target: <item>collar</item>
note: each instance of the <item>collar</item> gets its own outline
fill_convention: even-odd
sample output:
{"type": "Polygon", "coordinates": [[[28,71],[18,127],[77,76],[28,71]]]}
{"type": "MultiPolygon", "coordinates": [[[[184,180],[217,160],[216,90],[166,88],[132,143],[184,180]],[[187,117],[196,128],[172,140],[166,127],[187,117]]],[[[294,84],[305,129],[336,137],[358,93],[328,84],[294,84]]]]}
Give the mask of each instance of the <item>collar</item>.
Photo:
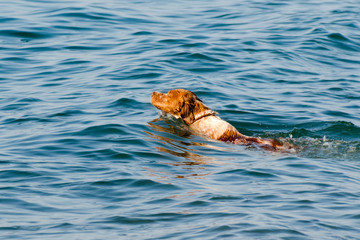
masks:
{"type": "Polygon", "coordinates": [[[205,111],[195,115],[194,118],[193,124],[194,123],[199,120],[205,117],[210,116],[214,116],[219,113],[216,112],[211,110],[207,110],[205,111]]]}

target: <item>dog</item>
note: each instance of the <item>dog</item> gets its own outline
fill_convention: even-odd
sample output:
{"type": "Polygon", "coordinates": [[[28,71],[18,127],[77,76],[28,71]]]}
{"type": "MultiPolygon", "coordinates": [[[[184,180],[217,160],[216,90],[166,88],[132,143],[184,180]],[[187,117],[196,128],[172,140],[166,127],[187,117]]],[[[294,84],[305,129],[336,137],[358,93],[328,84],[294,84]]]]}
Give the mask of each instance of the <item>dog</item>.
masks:
{"type": "Polygon", "coordinates": [[[284,143],[278,140],[272,139],[263,139],[255,137],[250,137],[242,134],[233,126],[216,115],[219,114],[208,107],[191,91],[183,89],[169,90],[167,94],[158,92],[153,92],[151,98],[152,105],[164,112],[170,114],[176,118],[182,119],[187,126],[194,132],[202,136],[216,140],[226,142],[251,146],[255,145],[267,150],[274,151],[280,151],[293,152],[295,147],[288,143],[284,143]]]}

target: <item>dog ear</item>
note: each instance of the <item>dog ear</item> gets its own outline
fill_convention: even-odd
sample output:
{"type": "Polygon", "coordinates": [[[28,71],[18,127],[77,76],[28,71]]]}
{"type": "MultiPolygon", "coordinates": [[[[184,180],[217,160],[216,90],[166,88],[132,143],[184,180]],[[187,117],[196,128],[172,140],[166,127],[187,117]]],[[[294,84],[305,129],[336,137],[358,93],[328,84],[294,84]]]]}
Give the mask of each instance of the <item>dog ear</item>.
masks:
{"type": "Polygon", "coordinates": [[[195,117],[193,111],[192,113],[192,108],[193,108],[189,103],[185,103],[181,109],[181,111],[180,115],[184,122],[188,125],[192,124],[194,121],[195,117]]]}
{"type": "Polygon", "coordinates": [[[196,98],[190,98],[188,99],[182,99],[183,101],[183,103],[180,109],[180,115],[181,117],[187,125],[189,125],[193,123],[195,119],[194,110],[196,98]]]}

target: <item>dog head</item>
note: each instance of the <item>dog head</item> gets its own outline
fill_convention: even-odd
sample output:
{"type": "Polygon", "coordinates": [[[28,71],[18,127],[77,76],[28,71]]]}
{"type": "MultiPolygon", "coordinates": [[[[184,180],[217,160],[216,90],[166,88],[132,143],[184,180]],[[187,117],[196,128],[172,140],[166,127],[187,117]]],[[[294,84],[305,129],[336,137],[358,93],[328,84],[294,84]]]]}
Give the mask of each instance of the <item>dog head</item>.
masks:
{"type": "Polygon", "coordinates": [[[166,94],[165,93],[153,92],[151,99],[151,103],[157,108],[167,113],[171,114],[177,118],[181,118],[188,125],[192,124],[195,120],[195,116],[209,109],[206,105],[203,104],[201,100],[197,98],[197,97],[193,92],[183,89],[177,89],[171,90],[166,94]]]}

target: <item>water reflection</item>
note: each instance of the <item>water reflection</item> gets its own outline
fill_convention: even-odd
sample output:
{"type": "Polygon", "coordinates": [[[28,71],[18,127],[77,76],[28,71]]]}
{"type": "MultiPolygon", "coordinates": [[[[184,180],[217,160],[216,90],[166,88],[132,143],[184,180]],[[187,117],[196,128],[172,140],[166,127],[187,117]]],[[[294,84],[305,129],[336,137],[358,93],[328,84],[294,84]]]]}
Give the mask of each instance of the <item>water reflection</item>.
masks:
{"type": "Polygon", "coordinates": [[[187,161],[172,163],[174,165],[192,165],[221,164],[221,162],[217,160],[217,158],[205,155],[205,150],[210,149],[222,151],[226,149],[207,143],[203,142],[199,139],[195,139],[196,137],[189,130],[189,129],[178,121],[170,119],[160,117],[148,123],[153,132],[145,131],[149,136],[151,140],[166,144],[162,146],[156,146],[155,148],[160,151],[179,157],[186,159],[187,161]]]}

